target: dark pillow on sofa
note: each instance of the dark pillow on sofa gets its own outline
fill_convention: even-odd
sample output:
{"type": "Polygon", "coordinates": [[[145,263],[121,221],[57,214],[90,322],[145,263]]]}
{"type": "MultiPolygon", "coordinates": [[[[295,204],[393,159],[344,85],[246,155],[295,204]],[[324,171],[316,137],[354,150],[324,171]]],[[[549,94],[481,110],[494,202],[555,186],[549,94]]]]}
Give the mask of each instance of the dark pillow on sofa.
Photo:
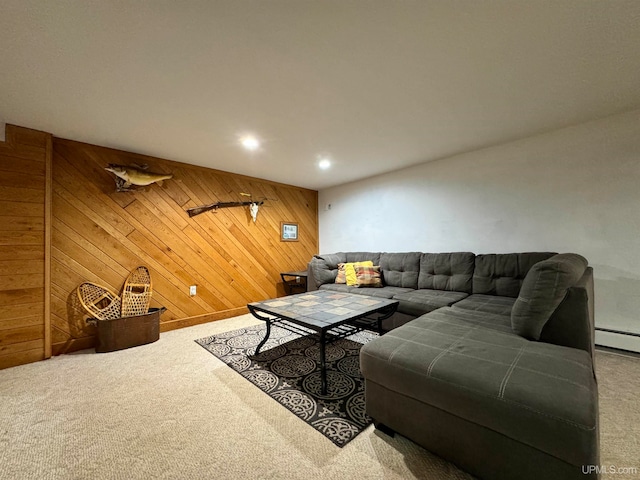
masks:
{"type": "Polygon", "coordinates": [[[565,297],[567,289],[576,283],[583,275],[588,265],[587,259],[579,255],[568,253],[555,255],[532,266],[523,281],[521,289],[512,309],[511,316],[511,325],[515,333],[528,339],[539,340],[543,328],[555,310],[565,297]]]}

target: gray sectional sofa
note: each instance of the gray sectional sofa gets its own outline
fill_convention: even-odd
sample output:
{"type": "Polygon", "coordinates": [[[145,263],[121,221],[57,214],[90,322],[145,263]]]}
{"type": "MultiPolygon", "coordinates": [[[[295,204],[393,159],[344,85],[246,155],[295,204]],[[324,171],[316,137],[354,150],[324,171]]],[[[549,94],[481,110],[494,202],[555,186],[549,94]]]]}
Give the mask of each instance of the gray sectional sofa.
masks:
{"type": "Polygon", "coordinates": [[[398,312],[384,327],[387,333],[362,347],[360,358],[366,389],[366,410],[381,431],[401,434],[482,479],[553,479],[596,478],[598,473],[584,474],[588,465],[599,465],[598,396],[594,362],[593,272],[582,256],[547,252],[478,255],[468,252],[446,253],[404,253],[344,252],[314,257],[309,264],[308,288],[398,299],[398,312]],[[381,266],[384,288],[360,288],[334,283],[339,263],[365,261],[381,266]]]}

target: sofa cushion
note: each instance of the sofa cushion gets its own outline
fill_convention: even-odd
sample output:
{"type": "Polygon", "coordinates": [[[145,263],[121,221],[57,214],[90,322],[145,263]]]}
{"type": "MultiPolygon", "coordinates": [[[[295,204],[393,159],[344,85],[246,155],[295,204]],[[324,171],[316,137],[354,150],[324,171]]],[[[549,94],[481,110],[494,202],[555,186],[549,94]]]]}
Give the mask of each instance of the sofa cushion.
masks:
{"type": "Polygon", "coordinates": [[[524,280],[518,297],[514,304],[511,314],[511,322],[514,332],[526,338],[539,340],[543,328],[555,310],[565,297],[568,288],[575,284],[583,275],[588,265],[587,259],[579,255],[570,253],[556,255],[546,260],[536,263],[529,271],[524,280]]]}
{"type": "Polygon", "coordinates": [[[354,293],[354,290],[357,290],[357,288],[353,286],[349,286],[345,284],[327,283],[322,285],[317,289],[322,290],[326,290],[335,291],[343,293],[354,293]]]}
{"type": "Polygon", "coordinates": [[[346,258],[345,262],[352,263],[356,262],[371,261],[373,262],[373,265],[379,265],[380,258],[381,254],[378,252],[348,252],[345,254],[346,258]]]}
{"type": "Polygon", "coordinates": [[[398,287],[388,286],[384,286],[380,288],[362,288],[350,287],[354,289],[347,292],[349,293],[391,299],[400,293],[411,292],[413,289],[398,287]]]}
{"type": "Polygon", "coordinates": [[[386,286],[379,288],[358,288],[354,286],[349,286],[345,284],[340,284],[330,283],[328,284],[324,284],[318,288],[321,290],[326,290],[335,291],[343,293],[347,293],[391,299],[398,294],[412,291],[412,289],[386,286]]]}
{"type": "Polygon", "coordinates": [[[424,253],[421,255],[418,282],[418,289],[427,289],[453,291],[464,292],[470,294],[472,291],[472,281],[474,269],[475,258],[475,254],[468,252],[456,252],[454,253],[424,253]]]}
{"type": "Polygon", "coordinates": [[[378,266],[370,266],[356,265],[354,266],[356,277],[356,287],[361,288],[379,288],[383,287],[381,278],[380,267],[378,266]]]}
{"type": "Polygon", "coordinates": [[[504,296],[516,298],[519,293],[523,280],[531,267],[538,262],[547,259],[556,254],[548,252],[531,252],[527,253],[491,254],[476,255],[472,293],[504,296]]]}
{"type": "Polygon", "coordinates": [[[419,289],[396,295],[392,298],[399,301],[398,311],[405,314],[419,316],[441,307],[448,306],[465,298],[468,294],[461,292],[424,289],[419,289]]]}
{"type": "Polygon", "coordinates": [[[473,294],[454,304],[453,307],[458,308],[502,315],[510,316],[513,305],[516,300],[515,298],[492,295],[473,294]]]}
{"type": "Polygon", "coordinates": [[[346,262],[346,253],[340,252],[333,254],[329,254],[315,255],[310,262],[312,267],[313,277],[316,287],[319,287],[324,284],[334,282],[338,272],[338,264],[346,262]]]}
{"type": "Polygon", "coordinates": [[[408,253],[382,253],[380,257],[380,266],[382,271],[384,284],[390,286],[418,289],[418,278],[420,266],[420,259],[422,254],[419,252],[410,252],[408,253]]]}
{"type": "Polygon", "coordinates": [[[590,356],[586,351],[527,340],[513,333],[508,316],[444,307],[416,319],[364,345],[360,355],[361,370],[367,382],[374,382],[388,389],[472,422],[576,465],[581,465],[585,452],[594,452],[597,459],[597,429],[598,407],[597,388],[593,374],[590,356]]]}

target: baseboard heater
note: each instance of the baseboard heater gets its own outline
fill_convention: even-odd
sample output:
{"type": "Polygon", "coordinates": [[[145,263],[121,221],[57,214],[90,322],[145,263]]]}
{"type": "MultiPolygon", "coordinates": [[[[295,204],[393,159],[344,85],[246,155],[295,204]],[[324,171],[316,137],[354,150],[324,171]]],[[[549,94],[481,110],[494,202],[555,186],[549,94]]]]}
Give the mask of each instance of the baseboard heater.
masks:
{"type": "Polygon", "coordinates": [[[596,327],[595,343],[598,345],[624,350],[636,352],[640,352],[640,333],[624,331],[600,327],[596,327]]]}

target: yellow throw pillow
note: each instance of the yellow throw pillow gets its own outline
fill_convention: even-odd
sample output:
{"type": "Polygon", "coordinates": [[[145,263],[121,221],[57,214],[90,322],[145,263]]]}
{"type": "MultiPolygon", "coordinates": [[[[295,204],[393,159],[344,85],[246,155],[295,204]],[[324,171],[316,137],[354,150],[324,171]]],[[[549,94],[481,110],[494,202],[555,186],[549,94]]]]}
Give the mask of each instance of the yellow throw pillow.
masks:
{"type": "Polygon", "coordinates": [[[346,282],[348,286],[357,286],[357,277],[354,266],[362,266],[373,267],[373,261],[363,261],[359,262],[347,263],[345,265],[345,270],[346,282]]]}

